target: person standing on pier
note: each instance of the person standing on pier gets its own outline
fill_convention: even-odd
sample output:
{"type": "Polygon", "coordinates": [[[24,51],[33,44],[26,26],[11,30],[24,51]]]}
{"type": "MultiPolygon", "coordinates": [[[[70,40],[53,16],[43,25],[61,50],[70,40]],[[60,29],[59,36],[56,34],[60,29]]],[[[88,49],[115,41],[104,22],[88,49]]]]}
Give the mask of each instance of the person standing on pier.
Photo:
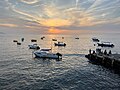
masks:
{"type": "Polygon", "coordinates": [[[107,55],[107,51],[105,49],[104,54],[105,55],[107,55]]]}
{"type": "Polygon", "coordinates": [[[109,54],[110,56],[112,53],[110,49],[109,54]]]}
{"type": "Polygon", "coordinates": [[[91,54],[91,49],[89,49],[89,54],[91,54]]]}

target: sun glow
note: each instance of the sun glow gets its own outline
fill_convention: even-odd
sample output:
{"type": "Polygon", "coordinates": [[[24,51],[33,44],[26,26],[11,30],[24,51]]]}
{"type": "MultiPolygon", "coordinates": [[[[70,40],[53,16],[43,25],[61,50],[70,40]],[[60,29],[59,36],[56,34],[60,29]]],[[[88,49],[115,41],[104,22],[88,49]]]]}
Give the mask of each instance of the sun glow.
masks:
{"type": "Polygon", "coordinates": [[[42,22],[40,22],[42,25],[47,26],[52,26],[50,27],[59,26],[67,26],[71,25],[71,22],[68,20],[61,19],[57,19],[53,18],[54,19],[48,19],[44,20],[46,19],[42,20],[42,22]]]}
{"type": "Polygon", "coordinates": [[[48,33],[55,34],[60,34],[64,32],[64,31],[56,29],[56,28],[53,27],[49,29],[48,32],[48,33]]]}

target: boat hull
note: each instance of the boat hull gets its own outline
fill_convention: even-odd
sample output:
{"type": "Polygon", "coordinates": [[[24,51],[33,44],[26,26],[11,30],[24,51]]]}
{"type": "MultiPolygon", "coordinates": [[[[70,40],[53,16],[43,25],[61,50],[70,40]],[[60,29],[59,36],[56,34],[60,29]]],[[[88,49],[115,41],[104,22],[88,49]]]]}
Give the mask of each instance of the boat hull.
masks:
{"type": "Polygon", "coordinates": [[[29,49],[40,49],[40,47],[36,45],[28,45],[29,49]]]}
{"type": "Polygon", "coordinates": [[[102,44],[98,43],[98,46],[105,47],[114,47],[114,45],[113,44],[107,45],[109,44],[102,44]]]}
{"type": "Polygon", "coordinates": [[[55,43],[55,46],[66,46],[65,42],[64,44],[61,44],[55,43]]]}
{"type": "Polygon", "coordinates": [[[99,42],[101,40],[97,39],[91,39],[95,42],[99,42]]]}
{"type": "Polygon", "coordinates": [[[62,57],[58,56],[60,55],[52,54],[44,54],[42,55],[41,53],[37,53],[35,52],[34,54],[36,58],[42,58],[55,59],[62,59],[62,57]]]}

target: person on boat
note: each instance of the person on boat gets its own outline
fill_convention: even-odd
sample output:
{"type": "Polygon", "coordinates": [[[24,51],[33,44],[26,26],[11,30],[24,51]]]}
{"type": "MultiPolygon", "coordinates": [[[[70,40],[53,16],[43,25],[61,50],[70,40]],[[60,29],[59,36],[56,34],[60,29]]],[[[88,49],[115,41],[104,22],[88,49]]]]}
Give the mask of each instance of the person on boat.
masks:
{"type": "Polygon", "coordinates": [[[89,54],[91,54],[91,49],[89,49],[89,54]]]}
{"type": "Polygon", "coordinates": [[[95,51],[93,49],[93,54],[95,54],[95,51]]]}
{"type": "Polygon", "coordinates": [[[111,49],[108,54],[111,55],[112,54],[111,49]]]}

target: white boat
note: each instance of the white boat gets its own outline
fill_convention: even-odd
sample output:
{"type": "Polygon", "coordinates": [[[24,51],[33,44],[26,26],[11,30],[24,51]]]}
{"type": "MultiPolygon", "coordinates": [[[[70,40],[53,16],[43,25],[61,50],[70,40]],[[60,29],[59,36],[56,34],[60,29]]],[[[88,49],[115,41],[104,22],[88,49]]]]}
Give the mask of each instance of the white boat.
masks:
{"type": "Polygon", "coordinates": [[[29,49],[40,49],[40,47],[36,44],[32,44],[34,45],[28,45],[29,49]]]}
{"type": "Polygon", "coordinates": [[[98,46],[105,47],[114,47],[114,44],[110,42],[100,42],[102,43],[98,43],[97,42],[98,46]]]}
{"type": "Polygon", "coordinates": [[[54,43],[56,47],[57,46],[66,46],[66,44],[62,42],[57,42],[59,43],[54,43]]]}
{"type": "Polygon", "coordinates": [[[55,53],[55,54],[49,51],[52,49],[42,49],[38,51],[35,51],[34,54],[37,59],[38,58],[42,58],[55,59],[62,59],[62,54],[58,53],[55,53]]]}

